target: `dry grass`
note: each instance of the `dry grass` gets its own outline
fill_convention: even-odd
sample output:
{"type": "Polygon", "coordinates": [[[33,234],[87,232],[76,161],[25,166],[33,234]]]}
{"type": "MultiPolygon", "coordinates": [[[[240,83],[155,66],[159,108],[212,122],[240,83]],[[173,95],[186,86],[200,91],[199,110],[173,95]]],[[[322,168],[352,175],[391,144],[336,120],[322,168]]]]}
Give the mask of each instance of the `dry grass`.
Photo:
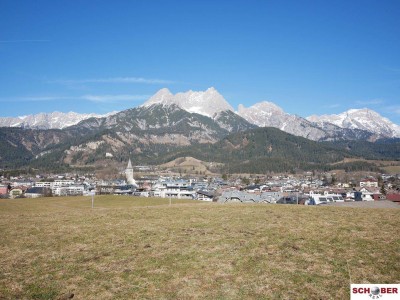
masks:
{"type": "Polygon", "coordinates": [[[90,209],[90,197],[27,200],[0,200],[0,299],[56,299],[69,293],[75,294],[74,299],[322,299],[349,299],[350,276],[353,283],[400,283],[400,239],[398,233],[400,218],[399,210],[273,205],[176,204],[168,206],[168,200],[121,197],[96,197],[96,209],[90,209]]]}
{"type": "Polygon", "coordinates": [[[398,160],[370,160],[362,158],[345,158],[341,161],[330,164],[333,165],[345,163],[357,162],[357,161],[373,163],[374,164],[381,167],[388,166],[398,166],[400,163],[398,160]]]}
{"type": "Polygon", "coordinates": [[[207,175],[214,174],[210,170],[210,168],[223,165],[219,163],[211,163],[202,161],[192,157],[181,157],[159,166],[162,168],[165,168],[175,172],[183,172],[189,174],[203,174],[207,175]]]}
{"type": "Polygon", "coordinates": [[[385,170],[386,173],[391,174],[399,174],[400,172],[400,167],[399,165],[397,166],[390,166],[384,167],[381,169],[385,170]]]}

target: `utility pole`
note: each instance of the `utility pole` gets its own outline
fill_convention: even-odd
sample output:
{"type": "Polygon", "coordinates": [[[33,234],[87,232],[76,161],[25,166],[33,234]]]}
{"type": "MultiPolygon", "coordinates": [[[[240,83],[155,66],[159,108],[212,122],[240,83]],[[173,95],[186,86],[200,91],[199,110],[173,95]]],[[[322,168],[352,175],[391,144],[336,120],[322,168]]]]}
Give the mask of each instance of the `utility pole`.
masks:
{"type": "Polygon", "coordinates": [[[94,206],[94,196],[95,192],[93,191],[91,191],[91,197],[92,195],[91,202],[91,207],[93,210],[94,206]]]}

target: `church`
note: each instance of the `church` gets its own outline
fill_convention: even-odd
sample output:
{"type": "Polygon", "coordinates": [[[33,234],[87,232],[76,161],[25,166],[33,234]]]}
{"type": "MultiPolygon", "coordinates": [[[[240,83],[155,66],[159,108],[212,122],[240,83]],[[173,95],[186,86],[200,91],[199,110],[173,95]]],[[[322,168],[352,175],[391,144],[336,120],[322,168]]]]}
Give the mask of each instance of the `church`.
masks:
{"type": "Polygon", "coordinates": [[[127,185],[131,185],[135,187],[137,187],[137,184],[133,177],[133,168],[131,162],[131,160],[129,159],[127,167],[125,171],[126,177],[127,185]]]}

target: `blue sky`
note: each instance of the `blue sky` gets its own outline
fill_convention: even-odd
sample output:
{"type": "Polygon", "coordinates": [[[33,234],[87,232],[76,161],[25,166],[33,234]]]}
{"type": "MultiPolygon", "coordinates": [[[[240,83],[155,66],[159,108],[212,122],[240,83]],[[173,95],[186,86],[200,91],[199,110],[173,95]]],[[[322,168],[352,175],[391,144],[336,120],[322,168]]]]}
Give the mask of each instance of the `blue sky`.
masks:
{"type": "Polygon", "coordinates": [[[370,108],[400,125],[400,1],[271,1],[265,0],[221,1],[155,0],[141,1],[27,1],[1,0],[0,6],[0,116],[12,116],[55,111],[87,113],[91,112],[102,113],[136,107],[160,89],[166,87],[174,93],[190,90],[204,90],[213,85],[236,109],[239,103],[249,106],[264,100],[274,102],[287,112],[305,117],[314,114],[339,113],[351,108],[370,108]]]}

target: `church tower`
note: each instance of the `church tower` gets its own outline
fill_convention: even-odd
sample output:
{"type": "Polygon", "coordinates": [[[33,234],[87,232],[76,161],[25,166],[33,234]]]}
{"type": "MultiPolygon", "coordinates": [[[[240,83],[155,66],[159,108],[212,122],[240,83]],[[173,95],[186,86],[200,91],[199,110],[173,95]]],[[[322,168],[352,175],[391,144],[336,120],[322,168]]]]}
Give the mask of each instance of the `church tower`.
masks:
{"type": "Polygon", "coordinates": [[[136,181],[134,180],[133,175],[133,168],[131,162],[131,160],[129,159],[127,167],[125,171],[127,184],[129,185],[133,185],[133,186],[137,187],[136,181]]]}

